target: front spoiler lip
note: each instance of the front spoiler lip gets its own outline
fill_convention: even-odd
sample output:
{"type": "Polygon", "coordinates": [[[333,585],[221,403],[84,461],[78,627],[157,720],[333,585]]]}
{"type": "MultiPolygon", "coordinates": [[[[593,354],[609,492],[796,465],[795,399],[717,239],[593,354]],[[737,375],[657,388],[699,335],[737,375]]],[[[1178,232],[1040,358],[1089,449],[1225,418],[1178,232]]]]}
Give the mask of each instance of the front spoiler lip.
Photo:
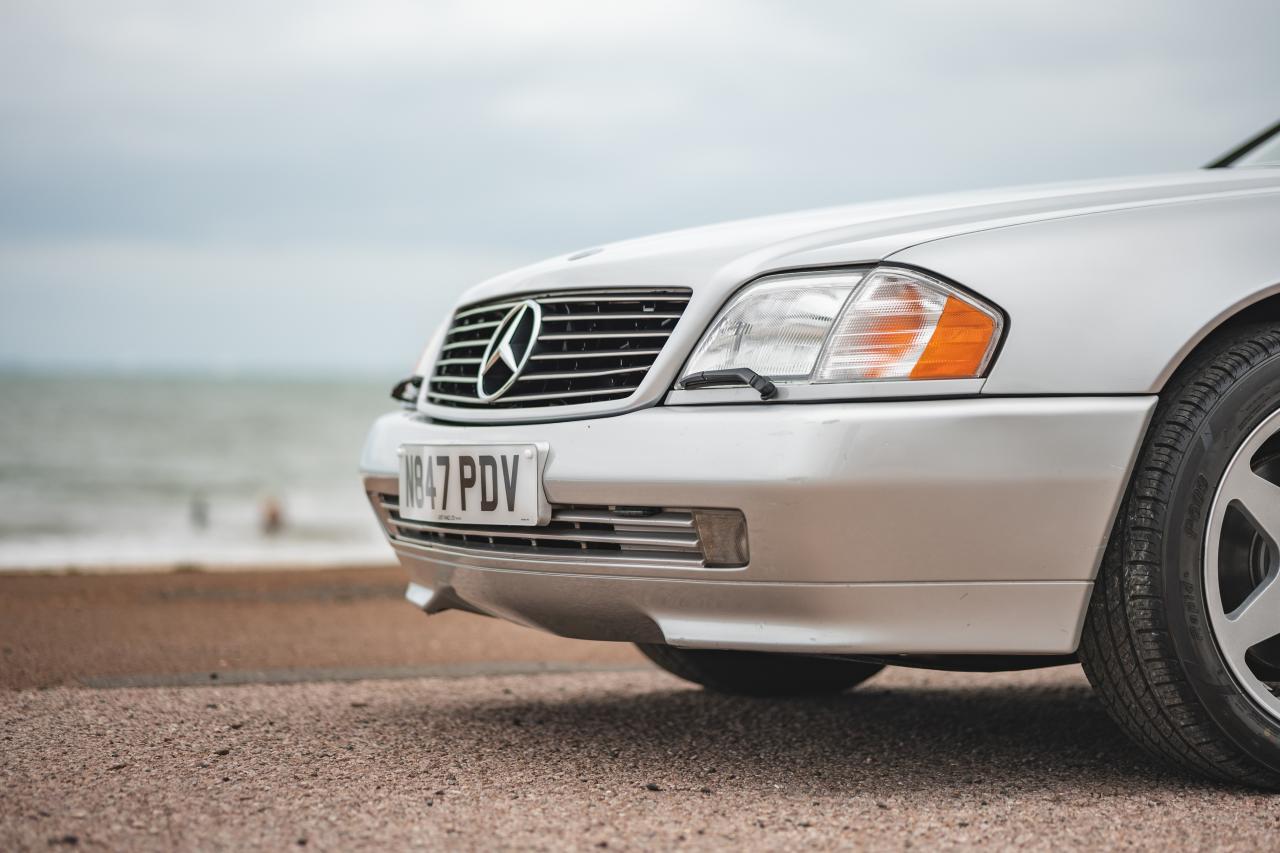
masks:
{"type": "Polygon", "coordinates": [[[492,616],[564,636],[592,640],[661,643],[687,648],[726,649],[815,654],[992,654],[1059,655],[1075,652],[1093,583],[1068,581],[992,582],[864,583],[840,584],[612,576],[466,565],[397,549],[411,577],[405,598],[428,613],[459,609],[492,616]]]}

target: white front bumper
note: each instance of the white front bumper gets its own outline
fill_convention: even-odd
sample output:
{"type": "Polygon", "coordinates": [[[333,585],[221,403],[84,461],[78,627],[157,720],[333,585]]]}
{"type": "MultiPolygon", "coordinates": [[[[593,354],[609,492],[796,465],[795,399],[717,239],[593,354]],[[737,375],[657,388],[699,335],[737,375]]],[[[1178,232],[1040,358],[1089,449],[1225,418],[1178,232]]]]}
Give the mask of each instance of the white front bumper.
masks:
{"type": "Polygon", "coordinates": [[[432,423],[410,412],[387,415],[376,423],[365,446],[361,467],[368,477],[396,477],[399,444],[410,442],[548,442],[544,488],[551,504],[638,505],[740,509],[747,519],[752,561],[744,568],[727,570],[528,559],[493,553],[460,554],[396,542],[396,551],[411,574],[410,598],[430,611],[459,606],[583,638],[664,642],[691,647],[744,648],[821,653],[1054,654],[1074,651],[1093,579],[1155,397],[1079,397],[652,408],[609,418],[526,425],[466,426],[432,423]]]}

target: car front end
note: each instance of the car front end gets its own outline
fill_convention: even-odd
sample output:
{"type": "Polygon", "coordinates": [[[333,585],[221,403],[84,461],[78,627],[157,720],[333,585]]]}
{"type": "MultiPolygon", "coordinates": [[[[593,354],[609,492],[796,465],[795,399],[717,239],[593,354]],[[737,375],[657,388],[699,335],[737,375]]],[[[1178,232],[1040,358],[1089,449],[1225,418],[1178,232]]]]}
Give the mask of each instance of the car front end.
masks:
{"type": "Polygon", "coordinates": [[[1280,245],[1280,179],[1266,158],[1280,126],[1209,170],[1180,174],[871,204],[741,222],[611,244],[520,269],[472,288],[433,338],[415,372],[392,392],[405,406],[375,422],[361,458],[368,498],[410,580],[407,599],[427,612],[462,609],[577,638],[633,642],[662,669],[712,690],[769,695],[844,691],[890,664],[1002,670],[1079,660],[1113,718],[1153,753],[1216,778],[1280,789],[1280,245]]]}
{"type": "MultiPolygon", "coordinates": [[[[370,501],[411,581],[407,598],[428,612],[462,608],[573,637],[675,646],[833,655],[1059,656],[1074,653],[1097,566],[1156,398],[1151,393],[989,393],[988,386],[1023,318],[937,269],[900,260],[902,238],[886,239],[882,212],[872,211],[875,224],[838,232],[784,218],[641,240],[557,259],[489,281],[466,296],[434,338],[403,394],[406,408],[376,422],[361,460],[370,501]]],[[[971,231],[971,202],[953,217],[971,231]]],[[[1007,214],[1027,216],[1028,204],[1017,200],[1007,214]]],[[[1072,204],[1104,202],[1095,190],[1072,204]]]]}
{"type": "MultiPolygon", "coordinates": [[[[749,221],[636,240],[557,258],[490,280],[469,292],[432,339],[413,378],[398,390],[406,406],[374,424],[361,464],[372,505],[410,579],[408,598],[428,612],[467,609],[573,637],[671,646],[857,656],[1064,656],[1077,650],[1092,585],[1162,381],[1231,292],[1193,291],[1170,272],[1161,286],[1180,292],[1141,348],[1122,332],[1136,321],[1124,301],[1149,298],[1144,288],[1117,288],[1098,268],[1160,267],[1162,256],[1150,243],[1156,216],[1162,241],[1204,230],[1204,205],[1252,203],[1259,177],[1230,171],[884,203],[749,221]]],[[[1196,272],[1196,260],[1183,248],[1178,264],[1196,272]]]]}

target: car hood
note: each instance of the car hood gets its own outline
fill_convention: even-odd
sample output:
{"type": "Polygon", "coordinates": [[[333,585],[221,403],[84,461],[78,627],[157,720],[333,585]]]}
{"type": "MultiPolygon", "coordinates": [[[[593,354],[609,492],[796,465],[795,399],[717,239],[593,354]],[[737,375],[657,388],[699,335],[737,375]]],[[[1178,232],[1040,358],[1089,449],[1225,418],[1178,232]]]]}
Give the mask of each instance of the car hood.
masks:
{"type": "Polygon", "coordinates": [[[957,235],[1030,222],[1132,207],[1156,206],[1280,186],[1280,170],[1214,169],[1134,178],[1053,184],[899,199],[775,215],[665,233],[604,245],[539,262],[493,278],[469,290],[462,299],[463,304],[511,294],[564,289],[636,286],[675,286],[692,288],[699,301],[723,297],[745,281],[769,271],[815,266],[873,263],[912,246],[957,235]]]}

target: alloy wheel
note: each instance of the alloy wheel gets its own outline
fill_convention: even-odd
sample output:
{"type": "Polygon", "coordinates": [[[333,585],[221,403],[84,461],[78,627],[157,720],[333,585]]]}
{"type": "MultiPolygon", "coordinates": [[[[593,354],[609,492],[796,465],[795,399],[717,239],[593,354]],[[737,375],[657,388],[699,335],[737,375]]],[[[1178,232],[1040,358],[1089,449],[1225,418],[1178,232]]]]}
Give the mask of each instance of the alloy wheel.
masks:
{"type": "Polygon", "coordinates": [[[1204,563],[1206,603],[1214,639],[1229,670],[1244,692],[1270,716],[1280,720],[1280,410],[1267,417],[1246,439],[1227,466],[1211,506],[1204,563]]]}

